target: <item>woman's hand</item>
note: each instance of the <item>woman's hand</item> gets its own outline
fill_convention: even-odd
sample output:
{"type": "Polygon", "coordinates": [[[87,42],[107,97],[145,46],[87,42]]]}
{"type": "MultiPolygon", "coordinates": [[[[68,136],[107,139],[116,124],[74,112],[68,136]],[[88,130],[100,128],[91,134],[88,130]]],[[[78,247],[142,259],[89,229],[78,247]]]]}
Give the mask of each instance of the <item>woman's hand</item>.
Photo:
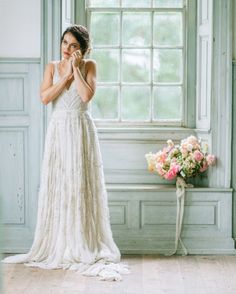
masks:
{"type": "Polygon", "coordinates": [[[75,67],[79,67],[80,64],[82,59],[82,54],[80,50],[75,50],[77,51],[73,52],[71,56],[72,60],[72,66],[75,67]]]}

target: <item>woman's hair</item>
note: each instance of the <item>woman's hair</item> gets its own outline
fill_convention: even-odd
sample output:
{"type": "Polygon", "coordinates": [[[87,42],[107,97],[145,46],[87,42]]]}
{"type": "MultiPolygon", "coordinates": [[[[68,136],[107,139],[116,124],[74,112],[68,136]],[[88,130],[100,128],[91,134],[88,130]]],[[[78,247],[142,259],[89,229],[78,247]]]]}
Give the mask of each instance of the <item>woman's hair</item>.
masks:
{"type": "Polygon", "coordinates": [[[61,37],[61,45],[65,34],[70,33],[74,36],[80,45],[80,47],[83,57],[88,50],[88,52],[91,50],[90,45],[90,37],[88,31],[85,26],[79,25],[71,25],[73,26],[69,26],[63,33],[61,37]]]}

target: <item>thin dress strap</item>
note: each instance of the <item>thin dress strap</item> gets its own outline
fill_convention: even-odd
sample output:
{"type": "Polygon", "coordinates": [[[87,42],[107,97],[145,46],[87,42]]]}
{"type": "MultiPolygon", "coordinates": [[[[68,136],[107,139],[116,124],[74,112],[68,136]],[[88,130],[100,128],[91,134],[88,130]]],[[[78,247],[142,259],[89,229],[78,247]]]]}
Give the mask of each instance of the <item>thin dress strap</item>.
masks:
{"type": "Polygon", "coordinates": [[[58,65],[59,61],[52,61],[51,63],[52,63],[54,67],[53,76],[53,80],[54,78],[59,76],[58,67],[58,65]]]}

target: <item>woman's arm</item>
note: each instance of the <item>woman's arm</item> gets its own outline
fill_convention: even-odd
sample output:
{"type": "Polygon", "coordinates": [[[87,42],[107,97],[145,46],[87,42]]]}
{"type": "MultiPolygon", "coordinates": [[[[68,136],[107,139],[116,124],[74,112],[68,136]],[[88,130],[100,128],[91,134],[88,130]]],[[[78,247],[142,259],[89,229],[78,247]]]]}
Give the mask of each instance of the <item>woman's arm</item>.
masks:
{"type": "Polygon", "coordinates": [[[71,77],[72,76],[71,72],[72,72],[72,65],[71,67],[71,71],[68,71],[65,74],[58,82],[53,85],[53,78],[54,64],[52,63],[48,63],[50,64],[47,64],[45,69],[43,81],[42,81],[40,89],[40,94],[42,103],[46,105],[50,102],[57,98],[59,95],[63,90],[64,89],[67,82],[71,77]]]}
{"type": "Polygon", "coordinates": [[[83,102],[89,102],[94,95],[96,90],[96,75],[97,69],[96,62],[93,60],[87,60],[85,65],[87,69],[87,72],[86,79],[85,81],[79,69],[72,62],[73,67],[74,77],[76,85],[77,91],[83,102]]]}

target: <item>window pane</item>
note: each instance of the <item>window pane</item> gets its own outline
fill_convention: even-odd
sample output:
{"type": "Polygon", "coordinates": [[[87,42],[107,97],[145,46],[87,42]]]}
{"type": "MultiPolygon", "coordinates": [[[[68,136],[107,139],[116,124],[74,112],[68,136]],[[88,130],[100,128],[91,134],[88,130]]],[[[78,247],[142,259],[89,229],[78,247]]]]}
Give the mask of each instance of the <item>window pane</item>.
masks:
{"type": "Polygon", "coordinates": [[[108,13],[110,12],[105,13],[93,12],[91,15],[91,25],[90,29],[92,41],[93,44],[100,45],[118,45],[119,43],[119,26],[120,18],[118,13],[108,13]]]}
{"type": "Polygon", "coordinates": [[[126,45],[135,45],[136,47],[141,46],[146,46],[150,45],[151,41],[151,14],[149,13],[124,13],[123,18],[123,44],[126,45]]]}
{"type": "Polygon", "coordinates": [[[118,63],[119,57],[119,51],[116,49],[95,49],[93,50],[92,51],[91,58],[95,59],[98,65],[98,82],[118,82],[119,74],[119,61],[118,63]]]}
{"type": "Polygon", "coordinates": [[[154,60],[153,64],[154,76],[154,82],[182,82],[182,50],[172,49],[157,49],[155,50],[154,51],[154,60]]]}
{"type": "Polygon", "coordinates": [[[122,80],[125,82],[149,82],[150,74],[150,50],[146,49],[126,49],[124,50],[123,51],[123,55],[122,68],[123,66],[122,80]]]}
{"type": "Polygon", "coordinates": [[[151,0],[122,0],[122,6],[125,7],[151,7],[151,0]]]}
{"type": "Polygon", "coordinates": [[[169,7],[179,8],[183,7],[183,0],[153,0],[154,2],[154,7],[162,7],[171,8],[169,7]]]}
{"type": "Polygon", "coordinates": [[[122,90],[122,118],[126,120],[148,120],[149,118],[149,111],[150,107],[149,103],[150,97],[150,88],[148,87],[135,87],[132,86],[128,87],[123,87],[122,90]]]}
{"type": "Polygon", "coordinates": [[[118,7],[119,5],[119,0],[87,0],[88,6],[93,7],[118,7]]]}
{"type": "Polygon", "coordinates": [[[109,86],[110,87],[104,87],[98,86],[96,92],[94,99],[93,97],[92,110],[92,116],[97,119],[117,119],[118,115],[118,88],[109,86]]]}
{"type": "Polygon", "coordinates": [[[182,91],[181,87],[172,87],[168,86],[170,87],[155,87],[153,92],[154,98],[154,119],[181,119],[181,107],[182,95],[182,91]]]}
{"type": "Polygon", "coordinates": [[[154,41],[154,45],[159,46],[164,45],[168,45],[175,46],[182,45],[182,17],[181,13],[155,13],[154,16],[154,35],[153,37],[154,41]]]}

